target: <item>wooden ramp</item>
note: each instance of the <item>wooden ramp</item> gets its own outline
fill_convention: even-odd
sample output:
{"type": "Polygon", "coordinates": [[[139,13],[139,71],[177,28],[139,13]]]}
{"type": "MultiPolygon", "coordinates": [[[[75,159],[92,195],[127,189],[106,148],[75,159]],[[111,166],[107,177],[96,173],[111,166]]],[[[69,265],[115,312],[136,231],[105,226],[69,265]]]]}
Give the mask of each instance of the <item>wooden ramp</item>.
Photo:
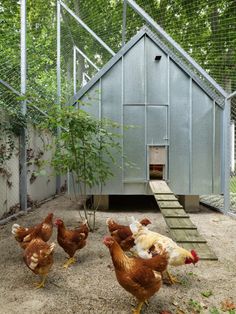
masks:
{"type": "Polygon", "coordinates": [[[183,247],[189,250],[195,249],[202,260],[217,260],[217,257],[207,244],[207,242],[199,233],[196,226],[191,222],[189,215],[185,211],[174,194],[170,189],[165,181],[158,181],[150,181],[149,184],[152,191],[162,214],[170,230],[170,234],[173,240],[183,247]]]}

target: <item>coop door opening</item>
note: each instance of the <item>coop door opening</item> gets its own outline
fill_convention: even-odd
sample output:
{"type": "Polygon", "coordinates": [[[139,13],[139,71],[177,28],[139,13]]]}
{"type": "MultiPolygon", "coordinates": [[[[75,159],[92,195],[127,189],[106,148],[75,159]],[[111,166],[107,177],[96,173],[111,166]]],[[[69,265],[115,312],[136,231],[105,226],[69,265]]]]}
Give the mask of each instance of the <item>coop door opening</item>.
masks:
{"type": "Polygon", "coordinates": [[[167,151],[166,147],[156,146],[150,146],[149,149],[149,179],[152,180],[165,180],[166,165],[167,155],[167,151]]]}

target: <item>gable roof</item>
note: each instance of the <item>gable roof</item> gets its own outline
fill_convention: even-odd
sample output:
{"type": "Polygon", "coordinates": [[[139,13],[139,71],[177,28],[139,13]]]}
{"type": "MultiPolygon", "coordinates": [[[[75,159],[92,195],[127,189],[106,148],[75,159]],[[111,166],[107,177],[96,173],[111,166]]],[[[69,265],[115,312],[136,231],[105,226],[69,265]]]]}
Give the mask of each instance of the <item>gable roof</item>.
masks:
{"type": "Polygon", "coordinates": [[[201,68],[203,74],[199,75],[196,70],[193,66],[189,66],[183,59],[176,55],[176,53],[169,47],[155,34],[145,25],[125,46],[121,48],[119,52],[113,57],[111,59],[90,81],[75,94],[73,99],[74,104],[78,100],[92,87],[98,82],[100,78],[104,75],[134,46],[143,36],[147,36],[162,50],[185,72],[204,90],[206,94],[212,98],[220,107],[224,107],[225,96],[222,92],[223,89],[212,79],[215,84],[214,85],[209,82],[207,78],[209,75],[201,68]]]}

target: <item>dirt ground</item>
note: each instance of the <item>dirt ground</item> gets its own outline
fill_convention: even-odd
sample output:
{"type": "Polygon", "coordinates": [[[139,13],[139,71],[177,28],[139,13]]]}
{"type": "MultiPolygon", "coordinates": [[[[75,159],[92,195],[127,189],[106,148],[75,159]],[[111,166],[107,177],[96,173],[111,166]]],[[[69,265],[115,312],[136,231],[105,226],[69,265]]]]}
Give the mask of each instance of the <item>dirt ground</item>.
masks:
{"type": "MultiPolygon", "coordinates": [[[[69,227],[78,226],[79,216],[75,206],[67,196],[61,196],[46,203],[39,208],[5,225],[0,227],[0,314],[22,313],[27,314],[35,314],[96,313],[100,314],[110,313],[131,313],[132,306],[136,305],[136,300],[117,283],[108,250],[102,243],[103,236],[107,234],[107,230],[105,222],[108,217],[112,217],[122,223],[127,223],[127,217],[133,215],[137,218],[148,217],[153,223],[149,229],[168,235],[166,226],[161,214],[153,204],[138,202],[135,206],[130,203],[124,204],[111,211],[98,211],[97,216],[97,230],[89,235],[87,246],[78,254],[79,262],[66,270],[61,267],[67,257],[61,247],[57,246],[55,251],[54,264],[44,289],[35,289],[33,284],[38,278],[27,268],[22,259],[22,251],[11,234],[11,225],[16,222],[25,226],[34,224],[42,220],[48,212],[53,212],[56,217],[61,217],[69,227]]],[[[215,314],[223,313],[222,304],[228,299],[236,304],[236,221],[220,213],[202,209],[199,213],[191,214],[191,218],[214,251],[218,257],[219,261],[200,261],[196,266],[188,265],[176,268],[172,268],[172,272],[181,280],[181,284],[170,286],[164,285],[156,295],[151,298],[148,307],[144,306],[142,313],[160,313],[165,310],[174,314],[209,313],[215,314]],[[204,297],[202,293],[212,294],[208,297],[204,297]]],[[[56,229],[54,231],[51,241],[56,241],[56,229]]],[[[225,313],[235,314],[234,310],[225,313]]]]}

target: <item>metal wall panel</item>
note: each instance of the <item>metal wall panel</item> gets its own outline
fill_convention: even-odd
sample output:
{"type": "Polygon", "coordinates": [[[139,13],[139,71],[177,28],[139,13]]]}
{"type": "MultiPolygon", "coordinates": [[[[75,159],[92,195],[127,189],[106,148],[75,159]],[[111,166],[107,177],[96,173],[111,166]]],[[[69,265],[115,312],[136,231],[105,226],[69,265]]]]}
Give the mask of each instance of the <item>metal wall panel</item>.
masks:
{"type": "Polygon", "coordinates": [[[80,99],[87,105],[85,106],[81,106],[81,109],[96,117],[97,118],[99,118],[99,102],[101,92],[100,89],[100,83],[98,82],[80,99]]]}
{"type": "Polygon", "coordinates": [[[189,167],[190,163],[189,154],[190,150],[189,143],[189,130],[190,124],[189,120],[190,116],[190,78],[172,61],[170,61],[170,130],[169,153],[169,184],[175,194],[189,194],[189,167]]]}
{"type": "Polygon", "coordinates": [[[213,159],[213,108],[214,104],[212,99],[211,99],[193,82],[192,89],[192,186],[191,194],[211,194],[212,190],[213,166],[212,167],[213,159]]]}
{"type": "Polygon", "coordinates": [[[147,76],[147,104],[168,104],[168,64],[167,55],[150,39],[147,36],[145,39],[146,62],[147,76]],[[155,60],[155,56],[161,56],[161,60],[155,60]]]}
{"type": "Polygon", "coordinates": [[[167,106],[147,106],[147,144],[152,145],[152,144],[157,145],[166,145],[167,143],[167,106]]]}
{"type": "Polygon", "coordinates": [[[124,180],[146,180],[146,157],[145,134],[145,106],[124,106],[124,126],[133,125],[134,127],[127,129],[129,130],[124,129],[124,139],[123,137],[124,145],[124,154],[127,158],[128,161],[132,161],[137,166],[134,168],[124,167],[124,180]]]}
{"type": "Polygon", "coordinates": [[[145,89],[144,82],[145,78],[144,71],[144,37],[124,56],[124,102],[127,104],[144,104],[145,100],[145,95],[144,91],[145,89]]]}
{"type": "Polygon", "coordinates": [[[221,167],[222,161],[221,161],[222,141],[222,117],[223,113],[221,108],[219,106],[215,105],[215,150],[214,155],[215,153],[214,162],[214,188],[213,192],[214,194],[218,194],[222,193],[221,188],[221,167]]]}
{"type": "MultiPolygon", "coordinates": [[[[119,129],[112,129],[111,131],[118,134],[121,134],[122,122],[122,61],[120,61],[112,67],[110,71],[106,73],[102,79],[102,95],[101,93],[102,105],[101,112],[103,118],[107,118],[119,123],[120,127],[119,129]]],[[[103,188],[104,194],[122,194],[122,155],[115,150],[114,152],[114,156],[117,164],[112,165],[112,171],[114,176],[108,180],[107,184],[103,188]]],[[[123,141],[121,137],[118,139],[114,139],[122,145],[123,141]]]]}
{"type": "Polygon", "coordinates": [[[123,194],[130,195],[143,195],[141,194],[147,195],[148,193],[148,184],[146,183],[125,183],[124,185],[124,189],[123,194]]]}

